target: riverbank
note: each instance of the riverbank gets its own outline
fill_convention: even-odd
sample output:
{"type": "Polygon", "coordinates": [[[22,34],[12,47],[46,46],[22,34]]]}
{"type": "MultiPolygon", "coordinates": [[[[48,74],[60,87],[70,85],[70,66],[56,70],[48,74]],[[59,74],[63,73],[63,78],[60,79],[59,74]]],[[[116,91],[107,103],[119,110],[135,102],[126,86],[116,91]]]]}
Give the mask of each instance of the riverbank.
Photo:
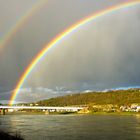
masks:
{"type": "Polygon", "coordinates": [[[15,135],[13,135],[9,134],[8,132],[0,131],[0,140],[25,140],[20,136],[21,135],[16,133],[15,135]]]}
{"type": "Polygon", "coordinates": [[[93,112],[89,114],[96,115],[139,115],[140,117],[140,113],[138,112],[93,112]]]}
{"type": "Polygon", "coordinates": [[[48,113],[42,112],[7,112],[6,115],[67,115],[71,114],[78,115],[80,114],[87,115],[85,114],[90,115],[139,115],[140,117],[140,112],[93,112],[85,113],[71,112],[52,112],[48,113]]]}

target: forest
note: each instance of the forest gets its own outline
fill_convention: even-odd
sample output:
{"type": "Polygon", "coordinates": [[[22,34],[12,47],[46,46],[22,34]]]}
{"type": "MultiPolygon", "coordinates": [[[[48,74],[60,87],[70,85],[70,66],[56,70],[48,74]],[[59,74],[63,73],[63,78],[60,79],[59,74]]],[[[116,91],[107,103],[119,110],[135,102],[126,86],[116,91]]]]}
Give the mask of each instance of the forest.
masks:
{"type": "Polygon", "coordinates": [[[45,100],[44,100],[37,102],[37,104],[47,106],[61,106],[84,105],[94,104],[97,105],[102,105],[109,104],[121,106],[122,105],[130,105],[134,103],[140,103],[140,89],[130,89],[128,90],[112,90],[105,92],[96,92],[82,93],[74,94],[63,96],[58,97],[45,100]]]}

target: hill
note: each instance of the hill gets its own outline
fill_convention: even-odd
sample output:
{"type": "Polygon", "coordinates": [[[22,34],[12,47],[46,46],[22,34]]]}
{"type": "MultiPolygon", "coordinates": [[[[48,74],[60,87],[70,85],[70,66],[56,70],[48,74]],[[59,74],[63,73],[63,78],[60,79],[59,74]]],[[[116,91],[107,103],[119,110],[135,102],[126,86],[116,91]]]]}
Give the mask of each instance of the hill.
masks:
{"type": "Polygon", "coordinates": [[[47,100],[43,100],[36,103],[40,105],[51,106],[63,106],[80,105],[87,105],[91,104],[100,105],[109,104],[121,106],[122,105],[130,105],[134,103],[139,103],[140,105],[140,89],[130,89],[128,90],[121,90],[102,92],[95,92],[85,93],[73,94],[65,96],[58,97],[56,98],[52,98],[47,100]]]}

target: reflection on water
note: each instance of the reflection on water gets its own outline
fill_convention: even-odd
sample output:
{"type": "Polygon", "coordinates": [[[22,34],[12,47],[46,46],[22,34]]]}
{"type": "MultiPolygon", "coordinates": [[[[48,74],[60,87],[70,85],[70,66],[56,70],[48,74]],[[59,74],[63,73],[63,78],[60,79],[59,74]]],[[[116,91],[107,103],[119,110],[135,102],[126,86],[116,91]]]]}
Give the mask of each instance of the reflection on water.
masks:
{"type": "Polygon", "coordinates": [[[0,129],[5,130],[11,132],[20,132],[23,137],[27,140],[140,140],[140,117],[136,116],[122,116],[97,115],[47,115],[8,115],[4,116],[0,116],[0,129]]]}

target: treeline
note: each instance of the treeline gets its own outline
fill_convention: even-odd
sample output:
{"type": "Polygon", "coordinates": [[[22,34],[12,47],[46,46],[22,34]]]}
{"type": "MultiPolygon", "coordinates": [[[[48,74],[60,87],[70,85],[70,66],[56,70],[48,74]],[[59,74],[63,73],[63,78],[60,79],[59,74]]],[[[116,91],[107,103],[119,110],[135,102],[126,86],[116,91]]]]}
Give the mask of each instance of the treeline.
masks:
{"type": "Polygon", "coordinates": [[[73,94],[65,96],[58,97],[56,98],[52,98],[50,99],[37,102],[39,105],[50,106],[62,106],[79,105],[87,105],[92,103],[93,104],[101,104],[99,105],[106,104],[123,105],[129,105],[133,103],[140,103],[140,89],[131,89],[127,90],[120,90],[116,91],[100,92],[81,93],[77,94],[73,94]]]}

